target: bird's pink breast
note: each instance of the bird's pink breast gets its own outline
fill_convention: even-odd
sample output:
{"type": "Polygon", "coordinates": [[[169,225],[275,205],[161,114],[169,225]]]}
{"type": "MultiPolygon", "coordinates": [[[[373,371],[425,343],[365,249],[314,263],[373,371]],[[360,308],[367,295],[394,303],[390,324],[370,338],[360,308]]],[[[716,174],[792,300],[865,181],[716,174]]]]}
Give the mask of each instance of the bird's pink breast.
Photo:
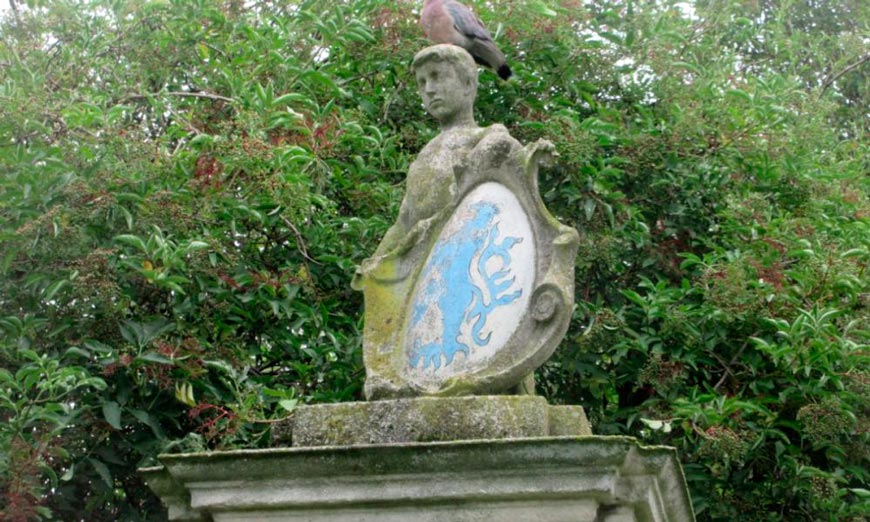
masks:
{"type": "Polygon", "coordinates": [[[458,33],[454,27],[453,20],[446,11],[441,3],[432,1],[426,3],[421,14],[421,25],[426,35],[435,44],[448,43],[463,46],[466,40],[462,35],[458,33]]]}

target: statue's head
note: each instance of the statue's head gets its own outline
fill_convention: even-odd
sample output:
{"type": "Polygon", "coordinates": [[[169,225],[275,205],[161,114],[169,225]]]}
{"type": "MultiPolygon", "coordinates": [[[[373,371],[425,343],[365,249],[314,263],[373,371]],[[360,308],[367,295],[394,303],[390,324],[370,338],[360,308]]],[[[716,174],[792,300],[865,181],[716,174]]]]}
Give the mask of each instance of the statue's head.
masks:
{"type": "Polygon", "coordinates": [[[465,122],[473,123],[473,104],[476,96],[478,83],[477,76],[477,66],[469,53],[460,47],[448,43],[425,48],[416,54],[412,66],[417,81],[418,89],[426,109],[443,127],[465,122]]]}

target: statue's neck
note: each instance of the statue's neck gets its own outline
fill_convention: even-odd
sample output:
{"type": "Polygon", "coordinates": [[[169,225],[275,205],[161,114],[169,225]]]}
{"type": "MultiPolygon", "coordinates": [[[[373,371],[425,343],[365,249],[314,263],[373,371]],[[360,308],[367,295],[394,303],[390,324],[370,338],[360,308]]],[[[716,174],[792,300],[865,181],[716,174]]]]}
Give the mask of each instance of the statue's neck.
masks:
{"type": "Polygon", "coordinates": [[[473,114],[468,114],[457,118],[448,122],[443,122],[441,125],[441,131],[444,132],[456,129],[463,128],[473,128],[477,127],[476,121],[474,119],[473,114]]]}

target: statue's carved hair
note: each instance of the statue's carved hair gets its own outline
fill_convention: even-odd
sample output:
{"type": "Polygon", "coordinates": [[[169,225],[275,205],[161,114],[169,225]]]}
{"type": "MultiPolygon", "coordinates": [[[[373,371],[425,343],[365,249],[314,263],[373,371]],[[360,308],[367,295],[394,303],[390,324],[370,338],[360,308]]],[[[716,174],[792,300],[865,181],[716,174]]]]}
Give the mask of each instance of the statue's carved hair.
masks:
{"type": "Polygon", "coordinates": [[[423,64],[432,61],[439,61],[446,62],[455,66],[459,77],[463,82],[473,87],[476,93],[478,85],[478,76],[476,63],[470,54],[464,49],[458,46],[450,44],[441,44],[425,48],[417,53],[414,58],[412,65],[412,70],[415,70],[423,64]]]}

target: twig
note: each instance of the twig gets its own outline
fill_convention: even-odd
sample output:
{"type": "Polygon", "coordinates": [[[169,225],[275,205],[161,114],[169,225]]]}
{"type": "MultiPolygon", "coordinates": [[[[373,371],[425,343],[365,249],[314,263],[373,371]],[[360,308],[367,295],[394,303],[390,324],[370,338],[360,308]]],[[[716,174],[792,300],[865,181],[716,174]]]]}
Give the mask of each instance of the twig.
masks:
{"type": "Polygon", "coordinates": [[[748,341],[747,340],[741,347],[736,354],[732,357],[731,361],[725,364],[723,360],[715,354],[711,354],[722,365],[725,372],[720,379],[716,384],[712,390],[717,391],[720,387],[725,381],[728,375],[730,375],[736,379],[736,377],[730,368],[739,358],[742,354],[745,349],[748,345],[748,341]]]}
{"type": "Polygon", "coordinates": [[[227,58],[227,54],[222,50],[215,46],[206,42],[201,41],[200,44],[218,53],[224,57],[225,58],[227,58]]]}
{"type": "Polygon", "coordinates": [[[704,439],[709,439],[710,437],[700,428],[692,421],[690,421],[690,425],[691,425],[693,431],[698,435],[704,439]]]}
{"type": "Polygon", "coordinates": [[[841,77],[870,60],[870,52],[862,57],[852,64],[846,67],[835,75],[831,76],[823,83],[821,91],[818,98],[820,98],[833,83],[841,77]]]}
{"type": "Polygon", "coordinates": [[[291,412],[290,414],[284,417],[273,419],[246,419],[247,423],[248,422],[259,424],[274,424],[284,422],[292,418],[295,412],[291,412]]]}
{"type": "Polygon", "coordinates": [[[397,98],[396,94],[399,90],[404,89],[405,83],[402,79],[385,102],[383,112],[383,116],[380,123],[386,123],[389,115],[389,111],[394,100],[397,98]]]}
{"type": "Polygon", "coordinates": [[[180,138],[177,143],[170,156],[175,156],[187,142],[187,140],[183,138],[180,138]]]}
{"type": "Polygon", "coordinates": [[[312,54],[310,58],[306,61],[295,76],[291,78],[287,84],[291,87],[295,87],[296,82],[300,79],[302,75],[308,72],[314,61],[316,54],[312,54]]]}
{"type": "Polygon", "coordinates": [[[135,94],[127,96],[124,100],[138,100],[147,99],[150,97],[169,96],[186,97],[201,98],[219,101],[224,101],[229,103],[233,103],[234,99],[206,92],[194,92],[172,91],[167,91],[163,92],[148,94],[135,94]]]}
{"type": "Polygon", "coordinates": [[[317,261],[309,256],[309,255],[301,234],[298,229],[290,220],[283,216],[282,215],[282,220],[291,230],[294,234],[296,238],[297,242],[297,248],[304,258],[313,263],[317,265],[323,265],[318,261],[317,261]]]}
{"type": "Polygon", "coordinates": [[[176,111],[172,109],[168,109],[169,113],[173,116],[180,122],[185,125],[188,129],[190,131],[197,135],[205,134],[196,127],[188,120],[181,114],[176,111]]]}
{"type": "Polygon", "coordinates": [[[16,24],[21,24],[20,14],[16,0],[9,0],[10,7],[13,13],[14,18],[16,22],[16,24]]]}

